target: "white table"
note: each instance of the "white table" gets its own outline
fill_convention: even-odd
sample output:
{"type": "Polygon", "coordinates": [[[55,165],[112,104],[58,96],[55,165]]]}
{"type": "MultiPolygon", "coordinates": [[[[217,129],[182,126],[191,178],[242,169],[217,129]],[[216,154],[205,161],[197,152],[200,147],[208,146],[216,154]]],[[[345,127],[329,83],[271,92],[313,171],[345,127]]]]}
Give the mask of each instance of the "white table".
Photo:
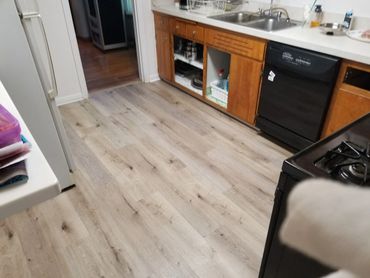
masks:
{"type": "Polygon", "coordinates": [[[12,214],[16,213],[56,196],[60,193],[59,184],[55,175],[30,132],[25,124],[18,111],[8,94],[0,80],[0,103],[17,118],[21,126],[22,133],[32,145],[32,147],[29,158],[26,159],[27,170],[29,178],[27,183],[13,186],[12,185],[0,188],[0,220],[12,214]]]}

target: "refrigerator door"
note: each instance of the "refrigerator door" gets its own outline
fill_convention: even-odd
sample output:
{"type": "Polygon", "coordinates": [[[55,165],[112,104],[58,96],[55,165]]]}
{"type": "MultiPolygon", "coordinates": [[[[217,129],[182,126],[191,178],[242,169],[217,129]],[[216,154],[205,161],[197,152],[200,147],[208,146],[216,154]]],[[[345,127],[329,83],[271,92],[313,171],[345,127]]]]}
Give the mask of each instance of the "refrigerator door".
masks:
{"type": "Polygon", "coordinates": [[[28,42],[42,85],[54,121],[70,170],[74,170],[74,165],[70,148],[59,110],[56,105],[55,99],[58,95],[58,91],[54,67],[49,45],[42,18],[38,11],[38,6],[36,1],[27,0],[25,4],[23,0],[15,0],[15,2],[28,42]]]}
{"type": "MultiPolygon", "coordinates": [[[[55,92],[48,90],[53,90],[52,79],[48,73],[49,69],[43,67],[48,58],[46,56],[41,64],[39,60],[35,64],[34,55],[32,52],[15,5],[14,0],[0,0],[0,33],[3,34],[3,39],[0,45],[0,78],[11,97],[32,133],[56,175],[60,183],[62,189],[70,186],[74,184],[70,174],[70,167],[67,159],[68,149],[66,153],[63,147],[67,142],[62,142],[64,131],[52,96],[55,92]],[[45,92],[44,88],[48,88],[45,92]]],[[[30,20],[30,28],[36,32],[43,32],[32,27],[41,24],[30,20]]],[[[39,49],[38,46],[32,45],[32,49],[39,49]]],[[[45,43],[41,41],[40,46],[45,43]]]]}

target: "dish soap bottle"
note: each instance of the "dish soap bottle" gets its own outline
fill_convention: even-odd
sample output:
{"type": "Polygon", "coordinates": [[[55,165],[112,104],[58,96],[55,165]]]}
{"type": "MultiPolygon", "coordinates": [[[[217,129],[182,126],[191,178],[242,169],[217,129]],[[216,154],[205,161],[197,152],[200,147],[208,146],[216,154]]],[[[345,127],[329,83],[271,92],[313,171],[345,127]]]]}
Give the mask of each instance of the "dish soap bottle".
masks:
{"type": "Polygon", "coordinates": [[[315,6],[314,15],[310,23],[310,26],[311,28],[320,26],[320,25],[322,21],[323,16],[322,5],[317,5],[315,6]]]}

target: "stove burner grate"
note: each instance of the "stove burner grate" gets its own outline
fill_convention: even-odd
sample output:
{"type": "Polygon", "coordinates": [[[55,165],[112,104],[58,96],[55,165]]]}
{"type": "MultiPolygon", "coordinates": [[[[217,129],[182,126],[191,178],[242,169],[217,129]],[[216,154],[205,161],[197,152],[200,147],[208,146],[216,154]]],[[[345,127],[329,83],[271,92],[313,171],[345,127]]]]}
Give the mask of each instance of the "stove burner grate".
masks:
{"type": "Polygon", "coordinates": [[[343,181],[352,183],[360,185],[367,185],[370,181],[370,141],[365,148],[348,141],[343,141],[340,145],[333,149],[329,151],[321,158],[315,163],[315,166],[325,171],[335,178],[343,181]]]}

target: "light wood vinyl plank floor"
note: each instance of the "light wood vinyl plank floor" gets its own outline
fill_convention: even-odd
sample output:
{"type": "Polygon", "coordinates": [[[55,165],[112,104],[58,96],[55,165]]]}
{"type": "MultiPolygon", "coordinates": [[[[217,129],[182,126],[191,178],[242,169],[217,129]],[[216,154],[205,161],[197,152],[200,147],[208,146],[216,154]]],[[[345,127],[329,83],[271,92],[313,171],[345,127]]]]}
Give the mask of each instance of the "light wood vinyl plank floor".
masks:
{"type": "Polygon", "coordinates": [[[137,84],[90,96],[90,100],[64,106],[61,109],[78,170],[74,174],[77,187],[53,199],[4,220],[0,222],[0,277],[257,277],[273,202],[273,196],[283,160],[291,154],[258,135],[255,131],[168,85],[160,81],[152,84],[137,84]]]}

